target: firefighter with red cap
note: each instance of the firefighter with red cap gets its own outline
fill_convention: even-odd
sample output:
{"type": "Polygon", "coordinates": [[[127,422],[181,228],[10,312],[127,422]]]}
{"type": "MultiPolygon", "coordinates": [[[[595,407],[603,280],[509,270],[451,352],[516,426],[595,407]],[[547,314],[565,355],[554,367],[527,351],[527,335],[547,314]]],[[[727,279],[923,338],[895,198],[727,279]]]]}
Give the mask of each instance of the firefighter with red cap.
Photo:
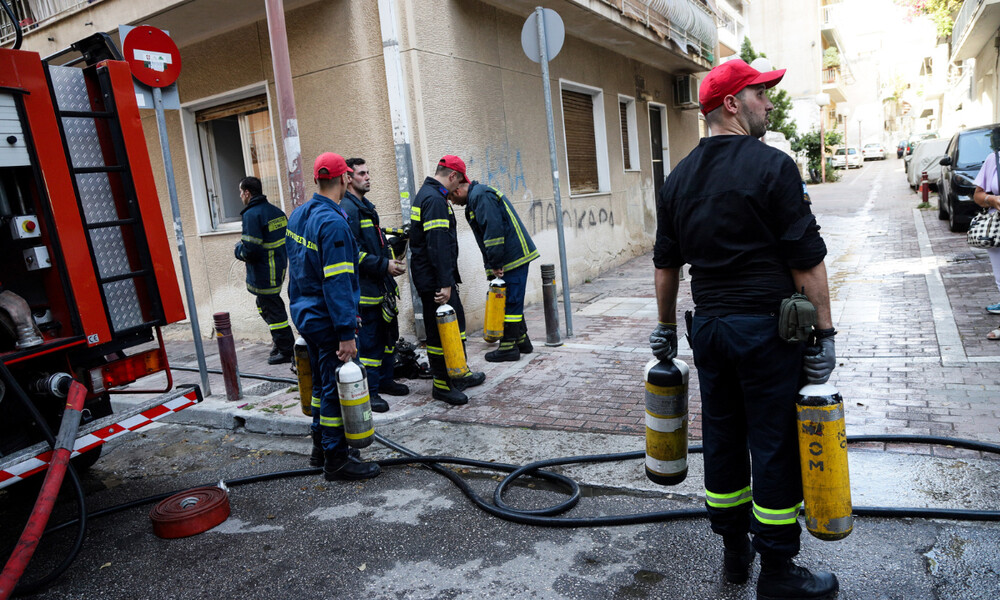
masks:
{"type": "Polygon", "coordinates": [[[338,367],[357,355],[356,334],[359,317],[360,286],[357,271],[358,249],[347,215],[340,205],[348,186],[351,170],[342,156],[328,152],[320,155],[314,163],[314,180],[318,188],[310,200],[295,209],[288,221],[286,246],[289,258],[289,293],[291,316],[296,328],[307,343],[313,375],[313,453],[311,464],[323,467],[326,481],[375,478],[381,471],[377,463],[361,461],[358,451],[350,451],[345,435],[337,388],[336,373],[338,367]]]}
{"type": "Polygon", "coordinates": [[[730,583],[746,583],[756,551],[761,554],[761,571],[757,583],[757,599],[817,599],[835,596],[840,584],[831,572],[812,572],[791,562],[800,549],[798,513],[803,499],[796,422],[796,393],[805,382],[824,383],[835,365],[834,337],[825,264],[826,247],[804,194],[798,168],[786,154],[762,143],[772,106],[765,92],[784,76],[784,70],[760,72],[738,59],[712,69],[700,86],[700,105],[711,133],[670,173],[658,194],[654,263],[659,322],[649,339],[654,356],[670,361],[677,353],[676,303],[681,265],[689,264],[695,313],[688,321],[688,331],[699,379],[702,400],[706,503],[713,531],[724,538],[723,573],[730,583]],[[806,342],[790,342],[779,335],[778,314],[782,300],[801,290],[816,308],[817,327],[808,352],[806,342]]]}
{"type": "Polygon", "coordinates": [[[463,390],[484,383],[485,373],[470,371],[463,377],[453,379],[448,376],[441,339],[437,326],[436,308],[448,303],[455,311],[461,336],[465,340],[465,316],[458,290],[461,280],[458,268],[458,242],[455,215],[447,198],[461,183],[468,183],[465,162],[457,156],[447,155],[439,160],[434,175],[425,179],[412,204],[410,219],[411,271],[413,283],[421,299],[423,320],[425,325],[427,354],[433,377],[432,397],[452,405],[464,405],[469,401],[463,390]]]}

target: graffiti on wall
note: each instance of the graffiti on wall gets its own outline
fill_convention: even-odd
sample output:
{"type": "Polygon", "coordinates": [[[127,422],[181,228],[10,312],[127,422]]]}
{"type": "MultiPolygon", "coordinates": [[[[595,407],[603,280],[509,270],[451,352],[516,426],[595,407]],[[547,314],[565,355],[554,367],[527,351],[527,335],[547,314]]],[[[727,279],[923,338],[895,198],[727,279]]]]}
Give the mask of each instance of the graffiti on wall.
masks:
{"type": "MultiPolygon", "coordinates": [[[[531,235],[557,226],[557,214],[554,199],[536,200],[533,191],[528,186],[520,149],[511,149],[507,143],[498,148],[489,146],[481,151],[481,159],[477,159],[477,151],[468,151],[466,161],[470,177],[477,178],[482,183],[496,187],[510,197],[531,235]]],[[[563,181],[563,204],[562,217],[563,227],[580,231],[603,226],[614,227],[616,223],[610,197],[594,198],[597,204],[587,207],[568,207],[568,192],[563,181]]]]}

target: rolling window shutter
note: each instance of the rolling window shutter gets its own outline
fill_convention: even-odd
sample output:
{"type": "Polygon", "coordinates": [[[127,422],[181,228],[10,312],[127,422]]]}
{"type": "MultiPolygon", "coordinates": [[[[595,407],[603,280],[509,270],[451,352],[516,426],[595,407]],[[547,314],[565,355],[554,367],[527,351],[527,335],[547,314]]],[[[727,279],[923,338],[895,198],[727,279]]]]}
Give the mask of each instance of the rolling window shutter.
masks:
{"type": "Polygon", "coordinates": [[[200,123],[217,119],[245,113],[250,113],[268,108],[266,95],[261,95],[209,108],[196,112],[195,117],[196,122],[200,123]]]}
{"type": "Polygon", "coordinates": [[[570,186],[570,192],[576,194],[599,192],[598,169],[596,151],[595,129],[593,115],[593,96],[586,94],[562,89],[563,116],[567,151],[570,186]]]}
{"type": "Polygon", "coordinates": [[[620,112],[620,116],[624,163],[625,170],[632,169],[632,167],[630,156],[630,146],[628,122],[628,104],[624,102],[619,102],[620,112]]]}

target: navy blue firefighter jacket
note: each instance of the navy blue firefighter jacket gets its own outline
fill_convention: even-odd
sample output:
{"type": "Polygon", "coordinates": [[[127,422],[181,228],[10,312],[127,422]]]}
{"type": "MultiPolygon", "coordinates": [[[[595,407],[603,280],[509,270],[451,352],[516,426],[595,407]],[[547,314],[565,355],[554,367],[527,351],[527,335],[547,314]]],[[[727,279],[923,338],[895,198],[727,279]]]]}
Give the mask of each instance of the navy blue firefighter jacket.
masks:
{"type": "Polygon", "coordinates": [[[281,209],[269,203],[265,195],[260,195],[252,198],[241,212],[242,218],[242,236],[235,248],[235,257],[246,263],[246,284],[249,292],[260,295],[271,295],[280,294],[287,265],[287,255],[285,245],[286,216],[281,209]]]}
{"type": "Polygon", "coordinates": [[[465,215],[483,255],[487,276],[492,275],[492,269],[503,268],[505,272],[527,264],[538,258],[539,254],[530,236],[509,200],[495,188],[472,181],[469,187],[465,215]]]}
{"type": "Polygon", "coordinates": [[[412,204],[410,220],[411,274],[413,282],[418,292],[422,294],[432,293],[439,289],[448,288],[461,282],[458,269],[458,246],[456,222],[451,205],[446,198],[448,190],[432,177],[426,177],[412,204]]]}
{"type": "Polygon", "coordinates": [[[361,307],[378,306],[386,292],[398,297],[398,287],[394,278],[388,274],[389,260],[395,258],[380,228],[379,217],[374,205],[366,197],[359,198],[348,191],[340,205],[350,218],[350,225],[359,247],[358,262],[360,286],[360,303],[361,307]]]}
{"type": "Polygon", "coordinates": [[[354,339],[357,324],[360,289],[356,269],[358,249],[345,212],[331,199],[316,193],[310,200],[293,211],[286,231],[289,261],[289,294],[291,318],[297,330],[320,343],[354,339]]]}

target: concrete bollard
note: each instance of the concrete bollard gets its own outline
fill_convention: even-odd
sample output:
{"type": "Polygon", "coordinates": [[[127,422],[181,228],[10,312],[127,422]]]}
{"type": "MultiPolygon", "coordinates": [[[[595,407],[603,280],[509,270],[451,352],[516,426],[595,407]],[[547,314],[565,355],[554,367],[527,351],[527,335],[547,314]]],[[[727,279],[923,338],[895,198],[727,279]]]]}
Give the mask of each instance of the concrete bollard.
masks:
{"type": "Polygon", "coordinates": [[[542,264],[541,270],[543,293],[543,299],[544,315],[546,330],[546,340],[545,345],[552,347],[561,346],[563,343],[560,336],[556,286],[555,281],[555,266],[552,264],[542,264]]]}
{"type": "Polygon", "coordinates": [[[227,400],[234,401],[242,399],[242,391],[238,368],[234,339],[233,339],[230,316],[228,312],[220,312],[213,315],[225,387],[227,400]]]}

